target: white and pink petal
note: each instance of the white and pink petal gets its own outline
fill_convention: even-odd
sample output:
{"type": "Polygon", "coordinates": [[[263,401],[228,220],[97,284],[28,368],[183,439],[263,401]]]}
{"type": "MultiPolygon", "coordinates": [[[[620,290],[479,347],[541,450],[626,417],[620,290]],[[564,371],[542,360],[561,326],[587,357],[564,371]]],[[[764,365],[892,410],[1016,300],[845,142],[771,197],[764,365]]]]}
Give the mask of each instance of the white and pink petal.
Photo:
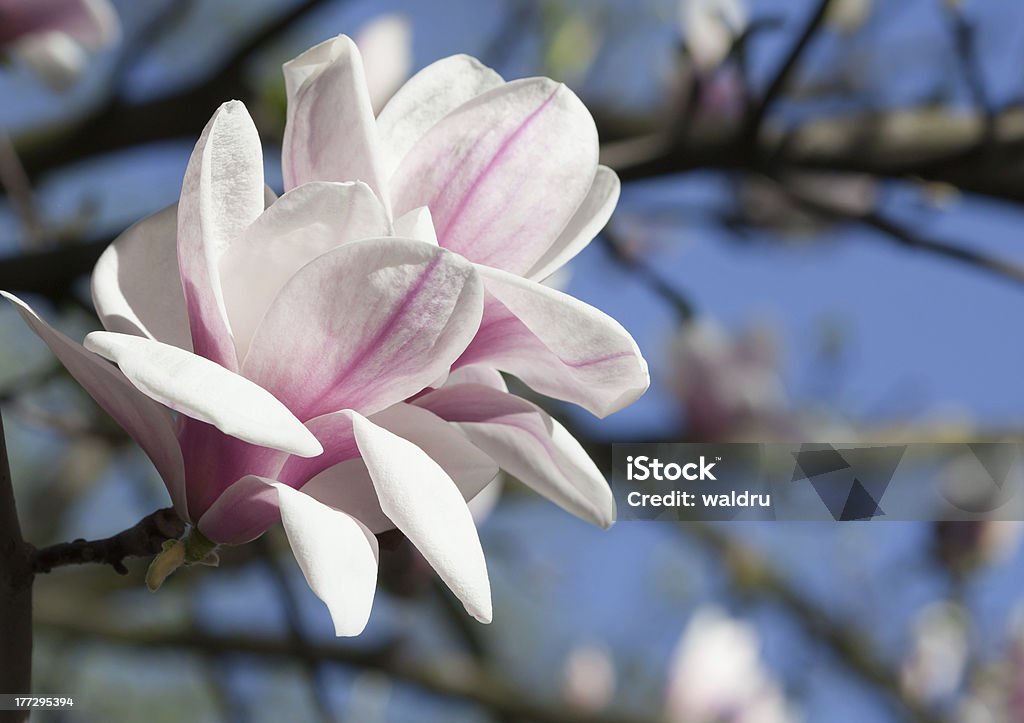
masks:
{"type": "Polygon", "coordinates": [[[301,420],[344,409],[353,409],[371,415],[417,393],[443,375],[463,351],[478,328],[482,309],[482,286],[472,264],[440,248],[415,240],[389,238],[356,241],[324,254],[295,274],[272,304],[254,336],[243,367],[244,375],[285,401],[301,420]]]}
{"type": "Polygon", "coordinates": [[[637,400],[649,386],[648,367],[635,342],[626,330],[611,317],[573,297],[535,282],[499,270],[480,267],[478,271],[484,281],[487,292],[484,315],[478,334],[455,366],[486,365],[513,374],[539,393],[578,404],[602,418],[637,400]]]}
{"type": "Polygon", "coordinates": [[[46,344],[71,374],[93,398],[142,448],[150,458],[167,487],[176,511],[185,521],[189,519],[186,500],[184,464],[176,436],[175,422],[169,412],[136,389],[117,368],[50,326],[25,303],[11,294],[0,292],[2,296],[12,303],[25,321],[46,344]]]}

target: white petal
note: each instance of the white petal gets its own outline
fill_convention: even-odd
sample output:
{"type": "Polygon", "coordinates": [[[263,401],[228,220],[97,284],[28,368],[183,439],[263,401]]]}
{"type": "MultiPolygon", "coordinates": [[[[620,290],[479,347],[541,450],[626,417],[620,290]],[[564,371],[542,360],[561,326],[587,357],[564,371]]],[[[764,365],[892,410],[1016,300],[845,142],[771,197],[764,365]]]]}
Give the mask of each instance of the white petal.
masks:
{"type": "Polygon", "coordinates": [[[182,456],[177,440],[174,420],[169,412],[135,389],[117,369],[50,326],[25,303],[11,294],[0,291],[1,295],[15,305],[24,320],[47,345],[71,374],[97,402],[143,449],[150,458],[167,487],[176,511],[183,520],[189,521],[185,491],[185,477],[182,456]]]}
{"type": "Polygon", "coordinates": [[[192,341],[177,261],[177,203],[133,225],[118,237],[101,255],[93,271],[91,288],[94,305],[104,328],[109,331],[139,335],[158,340],[191,351],[192,341]]]}
{"type": "Polygon", "coordinates": [[[220,261],[220,274],[225,304],[239,360],[244,361],[252,336],[274,299],[291,277],[310,261],[349,241],[388,235],[390,226],[387,212],[371,189],[363,183],[338,183],[314,182],[297,187],[276,200],[227,250],[220,261]]]}
{"type": "Polygon", "coordinates": [[[478,272],[484,280],[488,295],[479,332],[456,365],[486,364],[515,375],[538,392],[578,404],[599,416],[605,416],[634,402],[650,386],[647,365],[635,342],[625,329],[611,317],[575,298],[535,282],[498,270],[478,266],[478,272]]]}
{"type": "Polygon", "coordinates": [[[411,210],[394,221],[394,235],[400,237],[411,238],[428,242],[436,246],[438,242],[429,209],[425,205],[411,210]]]}
{"type": "Polygon", "coordinates": [[[614,499],[605,478],[577,441],[560,423],[534,404],[510,394],[475,384],[465,384],[436,390],[416,400],[415,404],[430,410],[443,419],[457,423],[471,441],[494,460],[505,471],[576,516],[603,527],[611,526],[615,515],[614,499]]]}
{"type": "Polygon", "coordinates": [[[271,306],[253,338],[243,369],[245,376],[271,391],[304,420],[349,407],[369,415],[416,394],[445,372],[466,347],[479,326],[483,289],[471,263],[437,247],[410,239],[385,238],[348,243],[316,259],[293,276],[271,306]]]}
{"type": "Polygon", "coordinates": [[[245,378],[207,359],[172,346],[141,337],[107,332],[93,332],[86,337],[85,347],[118,364],[122,372],[138,389],[151,398],[194,419],[211,424],[227,434],[250,443],[284,451],[306,457],[319,455],[324,450],[310,431],[272,394],[245,378]]]}
{"type": "Polygon", "coordinates": [[[283,142],[282,159],[285,184],[287,190],[311,181],[362,181],[370,186],[384,203],[388,203],[382,180],[378,133],[360,54],[352,39],[339,35],[316,46],[284,65],[287,98],[287,120],[283,142]]]}
{"type": "Polygon", "coordinates": [[[383,170],[385,178],[389,178],[408,151],[440,120],[466,102],[490,89],[505,84],[500,75],[468,55],[454,55],[435,62],[422,69],[400,88],[381,111],[377,120],[382,146],[386,151],[383,170]]]}
{"type": "Polygon", "coordinates": [[[592,184],[598,160],[598,137],[593,119],[581,101],[564,86],[540,77],[510,82],[479,95],[442,119],[405,156],[391,180],[393,209],[396,216],[423,205],[430,207],[440,245],[476,262],[523,275],[549,250],[584,199],[592,184]]]}
{"type": "Polygon", "coordinates": [[[281,519],[293,553],[312,591],[328,606],[338,636],[353,636],[362,632],[369,618],[376,586],[379,551],[376,538],[357,520],[283,484],[273,483],[279,494],[281,519]]]}
{"type": "Polygon", "coordinates": [[[469,613],[481,622],[489,622],[492,616],[490,588],[484,556],[470,511],[456,485],[440,467],[415,445],[353,413],[353,430],[361,453],[371,476],[383,511],[417,548],[464,605],[469,613]]]}
{"type": "Polygon", "coordinates": [[[179,202],[177,244],[178,262],[195,352],[232,370],[237,370],[238,362],[225,309],[219,271],[220,257],[264,210],[265,196],[261,145],[257,130],[244,105],[235,100],[222,105],[208,123],[195,147],[186,170],[179,202]]]}
{"type": "Polygon", "coordinates": [[[539,281],[543,280],[560,268],[588,245],[609,220],[619,199],[620,191],[620,182],[615,172],[605,166],[598,166],[594,181],[586,197],[556,241],[525,276],[531,279],[539,281]]]}
{"type": "MultiPolygon", "coordinates": [[[[290,458],[276,476],[280,481],[315,497],[321,501],[356,516],[375,533],[393,529],[394,525],[382,512],[371,478],[353,437],[351,412],[343,411],[316,418],[306,424],[323,444],[325,453],[319,457],[307,459],[290,458]]],[[[469,442],[457,426],[444,421],[425,409],[405,404],[399,404],[371,417],[371,422],[411,442],[433,459],[455,483],[465,500],[473,499],[497,474],[497,465],[469,442]]]]}

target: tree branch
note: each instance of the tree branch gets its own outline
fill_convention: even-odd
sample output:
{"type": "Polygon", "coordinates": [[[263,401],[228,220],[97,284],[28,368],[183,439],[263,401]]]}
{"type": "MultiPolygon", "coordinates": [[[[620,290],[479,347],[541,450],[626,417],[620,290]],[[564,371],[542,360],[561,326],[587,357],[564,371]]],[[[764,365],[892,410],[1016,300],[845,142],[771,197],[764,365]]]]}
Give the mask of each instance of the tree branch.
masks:
{"type": "Polygon", "coordinates": [[[637,723],[645,719],[609,713],[596,715],[558,704],[538,702],[531,696],[510,687],[502,680],[483,671],[475,665],[467,666],[454,661],[436,660],[429,665],[411,662],[396,655],[392,645],[376,650],[357,649],[307,642],[303,651],[298,651],[290,640],[227,634],[214,634],[199,630],[173,631],[134,629],[93,618],[50,616],[43,612],[39,619],[39,625],[56,634],[95,641],[103,644],[127,646],[150,652],[155,650],[190,651],[198,653],[235,654],[280,660],[309,657],[324,663],[335,663],[380,671],[388,676],[444,696],[470,701],[491,710],[509,714],[513,718],[542,723],[562,723],[569,720],[579,723],[637,723]]]}
{"type": "MultiPolygon", "coordinates": [[[[31,560],[31,549],[23,539],[14,496],[2,420],[0,418],[0,642],[0,693],[31,693],[32,651],[32,594],[33,574],[31,560]]],[[[19,723],[28,719],[28,713],[20,711],[0,712],[0,720],[4,723],[19,723]]]]}
{"type": "Polygon", "coordinates": [[[33,570],[37,573],[47,573],[56,567],[90,563],[109,564],[120,574],[127,574],[128,570],[124,563],[126,558],[151,556],[160,552],[164,541],[179,539],[184,533],[186,527],[173,508],[164,508],[152,513],[127,530],[108,538],[92,541],[81,539],[71,542],[58,544],[35,551],[33,558],[33,570]]]}
{"type": "Polygon", "coordinates": [[[818,5],[807,21],[803,29],[788,52],[778,70],[769,83],[759,103],[756,104],[746,122],[746,133],[751,142],[755,144],[766,114],[785,88],[802,56],[824,21],[832,0],[818,0],[818,5]]]}

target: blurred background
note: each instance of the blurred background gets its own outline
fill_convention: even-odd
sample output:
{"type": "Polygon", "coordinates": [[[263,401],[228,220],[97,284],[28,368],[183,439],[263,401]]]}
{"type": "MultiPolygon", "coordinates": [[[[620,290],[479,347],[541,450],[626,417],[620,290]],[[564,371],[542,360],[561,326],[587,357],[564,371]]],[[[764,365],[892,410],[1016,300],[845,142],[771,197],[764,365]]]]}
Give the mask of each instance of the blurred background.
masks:
{"type": "MultiPolygon", "coordinates": [[[[0,287],[22,295],[74,339],[99,326],[89,302],[88,273],[105,245],[132,222],[176,201],[189,151],[215,108],[229,98],[243,99],[260,128],[271,182],[280,191],[279,145],[286,110],[280,64],[318,41],[346,32],[360,45],[377,107],[414,71],[450,53],[470,53],[509,78],[544,74],[564,81],[581,96],[598,121],[604,159],[624,180],[622,200],[608,228],[554,283],[617,318],[634,335],[652,368],[652,388],[637,404],[604,420],[540,399],[606,465],[611,441],[1019,441],[1024,430],[1024,336],[1017,329],[1024,293],[1024,5],[1014,0],[436,0],[432,3],[343,0],[113,0],[123,29],[119,40],[58,68],[13,51],[0,69],[0,287]]],[[[381,555],[381,588],[365,635],[335,641],[326,608],[312,595],[277,533],[223,554],[221,567],[183,570],[154,596],[143,587],[144,561],[122,577],[102,567],[63,568],[36,580],[35,689],[76,698],[73,710],[39,712],[36,721],[645,721],[698,722],[1024,721],[1024,564],[1018,523],[620,523],[607,532],[592,528],[507,479],[476,510],[494,589],[494,624],[482,627],[465,616],[411,547],[400,539],[381,555]]],[[[25,538],[38,545],[115,534],[168,501],[145,455],[81,391],[9,306],[0,307],[0,395],[25,538]]]]}

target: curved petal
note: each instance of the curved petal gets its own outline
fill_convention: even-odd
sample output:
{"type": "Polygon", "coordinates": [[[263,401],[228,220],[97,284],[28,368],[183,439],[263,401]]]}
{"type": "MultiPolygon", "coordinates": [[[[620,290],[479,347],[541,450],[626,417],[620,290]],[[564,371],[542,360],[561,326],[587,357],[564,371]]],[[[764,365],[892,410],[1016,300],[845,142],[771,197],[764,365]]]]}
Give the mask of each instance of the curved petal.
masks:
{"type": "Polygon", "coordinates": [[[522,274],[529,270],[551,246],[589,192],[597,165],[598,141],[593,119],[581,102],[568,88],[542,77],[511,82],[477,96],[437,123],[405,156],[391,181],[393,210],[396,216],[423,205],[430,207],[440,244],[476,262],[522,274]]]}
{"type": "Polygon", "coordinates": [[[169,412],[135,389],[117,369],[56,330],[39,317],[27,304],[11,294],[0,292],[2,296],[15,305],[24,320],[45,343],[71,374],[95,400],[142,448],[150,458],[167,487],[176,511],[183,520],[189,520],[186,502],[184,466],[176,435],[174,420],[169,412]]]}
{"type": "Polygon", "coordinates": [[[486,91],[504,84],[501,76],[472,57],[460,54],[441,59],[425,67],[405,83],[386,104],[379,114],[377,123],[382,146],[386,153],[383,170],[385,178],[390,178],[406,154],[433,126],[458,107],[486,91]]]}
{"type": "Polygon", "coordinates": [[[481,622],[490,622],[492,613],[489,580],[484,556],[472,517],[464,499],[450,477],[417,446],[378,426],[356,413],[351,413],[354,435],[373,482],[383,512],[416,547],[460,600],[471,615],[481,622]]]}
{"type": "Polygon", "coordinates": [[[626,330],[611,317],[575,298],[535,282],[493,269],[477,268],[488,291],[484,315],[479,332],[455,366],[486,364],[515,375],[538,392],[580,405],[602,418],[638,399],[649,386],[648,367],[635,342],[626,330]]]}
{"type": "Polygon", "coordinates": [[[272,483],[279,496],[281,519],[293,553],[311,589],[328,607],[338,636],[353,636],[362,632],[368,621],[376,588],[379,552],[376,538],[356,519],[283,484],[272,483]]]}
{"type": "Polygon", "coordinates": [[[220,276],[226,308],[239,360],[244,360],[253,334],[274,299],[287,282],[298,270],[317,257],[347,242],[390,234],[390,222],[386,211],[371,189],[363,183],[337,183],[315,182],[302,185],[286,193],[272,204],[223,255],[220,262],[220,276]]]}
{"type": "Polygon", "coordinates": [[[491,367],[473,365],[471,366],[463,366],[452,370],[444,384],[445,388],[463,384],[480,384],[504,392],[508,391],[507,384],[499,371],[491,367]]]}
{"type": "Polygon", "coordinates": [[[253,338],[243,367],[244,375],[288,403],[299,419],[307,419],[349,407],[370,415],[418,392],[448,369],[479,327],[483,290],[471,264],[453,254],[420,241],[388,238],[352,242],[321,256],[294,275],[271,306],[253,338]]]}
{"type": "Polygon", "coordinates": [[[304,456],[314,456],[323,453],[321,445],[305,426],[281,402],[265,389],[205,358],[166,344],[141,337],[109,332],[93,332],[86,337],[85,347],[116,363],[130,382],[147,396],[194,419],[213,425],[224,433],[253,444],[304,456]]]}
{"type": "Polygon", "coordinates": [[[563,426],[534,404],[508,393],[475,384],[463,384],[437,390],[421,397],[414,403],[451,422],[457,422],[470,440],[509,473],[537,492],[580,518],[606,528],[613,523],[615,515],[614,499],[605,478],[577,441],[563,426]]]}
{"type": "MultiPolygon", "coordinates": [[[[391,529],[395,526],[382,512],[372,481],[363,461],[353,433],[350,412],[344,411],[318,417],[306,424],[321,442],[325,450],[324,456],[308,459],[290,458],[276,477],[283,483],[298,488],[322,501],[357,517],[376,533],[391,529]]],[[[454,482],[466,500],[474,498],[497,474],[497,467],[492,460],[469,443],[460,430],[425,409],[405,404],[398,404],[372,417],[370,421],[414,444],[435,461],[454,482]]]]}
{"type": "Polygon", "coordinates": [[[289,189],[311,181],[363,181],[375,191],[384,204],[388,203],[380,169],[378,133],[360,54],[354,42],[346,36],[339,36],[319,44],[283,66],[287,96],[287,119],[283,142],[282,159],[285,187],[289,189]]]}
{"type": "Polygon", "coordinates": [[[429,209],[424,206],[411,210],[394,221],[394,236],[422,240],[436,246],[438,242],[429,209]]]}
{"type": "Polygon", "coordinates": [[[598,166],[593,183],[585,199],[554,243],[525,276],[531,279],[539,281],[543,280],[560,268],[586,247],[607,223],[611,216],[619,199],[621,184],[615,172],[606,166],[598,166]]]}
{"type": "Polygon", "coordinates": [[[239,368],[227,318],[220,280],[219,265],[222,254],[264,210],[264,191],[262,151],[257,130],[244,105],[236,100],[220,106],[204,130],[192,154],[185,175],[178,207],[178,262],[195,352],[233,371],[239,368]]]}
{"type": "Polygon", "coordinates": [[[226,488],[196,523],[200,531],[209,539],[219,544],[239,545],[255,540],[280,519],[279,494],[264,478],[253,475],[248,475],[239,479],[226,488]]]}
{"type": "Polygon", "coordinates": [[[94,269],[91,282],[92,298],[98,315],[106,330],[148,337],[191,351],[192,343],[187,312],[179,274],[177,254],[177,203],[133,225],[118,237],[101,255],[94,269]]]}

